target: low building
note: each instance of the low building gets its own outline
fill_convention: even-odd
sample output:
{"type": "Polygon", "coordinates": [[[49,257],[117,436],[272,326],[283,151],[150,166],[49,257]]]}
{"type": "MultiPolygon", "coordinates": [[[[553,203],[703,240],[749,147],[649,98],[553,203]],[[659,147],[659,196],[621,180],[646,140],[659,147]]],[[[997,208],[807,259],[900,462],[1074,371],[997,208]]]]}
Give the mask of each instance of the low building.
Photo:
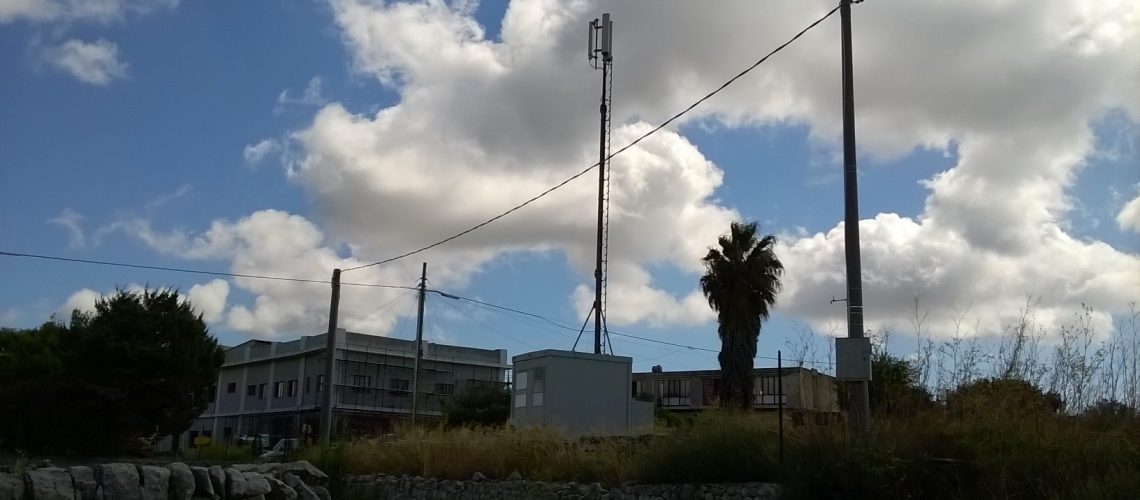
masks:
{"type": "MultiPolygon", "coordinates": [[[[776,368],[754,368],[754,408],[761,410],[777,410],[781,398],[785,409],[798,419],[807,414],[818,414],[823,421],[839,412],[838,396],[834,377],[815,370],[799,367],[786,367],[781,370],[776,368]],[[779,379],[783,378],[783,392],[781,397],[779,379]]],[[[638,399],[656,402],[663,409],[678,412],[691,412],[718,407],[721,378],[720,370],[678,371],[668,372],[655,370],[650,372],[634,373],[631,394],[638,399]]]]}
{"type": "Polygon", "coordinates": [[[521,428],[535,426],[551,428],[569,437],[592,436],[620,436],[644,434],[653,430],[653,407],[651,403],[634,400],[626,390],[632,379],[632,358],[628,357],[558,350],[541,350],[518,355],[513,358],[514,376],[512,399],[511,425],[521,428]]]}
{"type": "MultiPolygon", "coordinates": [[[[325,380],[327,333],[285,342],[251,340],[226,350],[226,357],[208,407],[182,438],[182,448],[193,447],[196,438],[208,437],[215,443],[227,443],[260,435],[314,439],[319,435],[320,412],[323,392],[330,387],[325,380]]],[[[338,333],[332,389],[335,432],[375,435],[391,432],[395,423],[411,416],[415,341],[348,332],[342,329],[338,333]]],[[[418,415],[425,418],[439,418],[447,401],[477,385],[506,386],[509,366],[505,349],[491,350],[425,342],[420,372],[418,415]]]]}

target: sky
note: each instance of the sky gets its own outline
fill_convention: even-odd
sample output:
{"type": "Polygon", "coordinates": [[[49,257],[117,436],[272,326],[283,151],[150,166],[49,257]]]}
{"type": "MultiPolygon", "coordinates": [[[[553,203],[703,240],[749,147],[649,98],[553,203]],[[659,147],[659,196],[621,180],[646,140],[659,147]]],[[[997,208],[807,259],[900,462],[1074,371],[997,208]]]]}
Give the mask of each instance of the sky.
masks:
{"type": "MultiPolygon", "coordinates": [[[[428,245],[488,219],[579,172],[597,160],[600,74],[586,62],[586,23],[608,11],[614,19],[613,150],[624,146],[732,77],[834,7],[831,1],[722,2],[714,9],[692,2],[550,0],[389,2],[369,1],[0,0],[0,251],[240,274],[328,280],[332,269],[357,267],[428,245]]],[[[1140,50],[1140,5],[1129,1],[868,0],[852,7],[861,243],[867,327],[912,336],[916,310],[927,334],[942,341],[956,335],[995,338],[1031,303],[1036,321],[1052,331],[1087,305],[1098,332],[1108,336],[1140,297],[1140,50]]],[[[845,335],[844,282],[839,17],[837,13],[711,100],[612,160],[607,321],[615,354],[633,356],[636,370],[715,368],[716,316],[698,290],[702,256],[734,220],[754,221],[779,240],[775,251],[787,270],[772,316],[760,333],[758,366],[812,332],[814,366],[827,369],[825,335],[845,335]]],[[[521,352],[571,348],[592,301],[597,184],[594,172],[467,236],[408,258],[344,273],[344,282],[414,286],[426,261],[430,288],[548,318],[548,320],[429,293],[424,333],[429,340],[521,352]]],[[[27,328],[91,304],[117,288],[174,287],[187,296],[222,343],[232,346],[250,339],[287,340],[328,328],[328,284],[191,274],[4,256],[0,258],[0,326],[27,328]]],[[[416,297],[411,289],[344,286],[339,325],[362,333],[414,338],[416,297]]],[[[577,349],[591,350],[591,332],[585,333],[577,349]]]]}

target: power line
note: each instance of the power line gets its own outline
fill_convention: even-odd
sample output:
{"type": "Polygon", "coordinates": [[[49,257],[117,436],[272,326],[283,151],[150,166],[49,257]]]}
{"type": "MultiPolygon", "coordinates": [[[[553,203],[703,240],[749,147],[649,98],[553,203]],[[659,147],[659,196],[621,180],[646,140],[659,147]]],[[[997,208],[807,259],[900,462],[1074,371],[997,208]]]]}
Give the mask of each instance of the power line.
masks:
{"type": "MultiPolygon", "coordinates": [[[[0,255],[12,257],[28,258],[119,267],[162,271],[226,277],[257,279],[305,283],[330,284],[329,280],[322,280],[288,277],[224,272],[171,267],[127,263],[73,258],[36,254],[0,251],[0,255]]],[[[341,285],[408,290],[416,290],[417,288],[408,286],[366,283],[342,282],[341,285]]]]}
{"type": "Polygon", "coordinates": [[[509,307],[494,304],[471,298],[448,293],[433,289],[427,291],[435,293],[443,297],[457,300],[461,300],[497,309],[527,316],[539,319],[557,327],[573,331],[578,331],[578,329],[568,326],[565,324],[548,318],[539,314],[527,312],[509,307]]]}
{"type": "MultiPolygon", "coordinates": [[[[456,295],[436,290],[428,290],[444,297],[467,301],[485,310],[502,314],[506,317],[531,327],[553,334],[565,336],[565,335],[543,324],[525,320],[515,315],[506,313],[513,313],[533,318],[570,332],[580,332],[580,329],[548,318],[544,316],[516,309],[456,295]]],[[[630,340],[625,340],[628,344],[653,349],[660,349],[658,346],[630,340]]],[[[687,347],[649,358],[650,361],[673,355],[686,350],[687,347]]],[[[680,363],[675,364],[696,369],[689,365],[684,365],[680,363]]]]}
{"type": "MultiPolygon", "coordinates": [[[[606,157],[605,162],[621,154],[664,128],[723,90],[747,74],[795,41],[835,13],[841,7],[837,6],[810,24],[791,38],[768,53],[751,65],[712,91],[652,129],[606,157]]],[[[522,208],[562,187],[597,167],[604,162],[597,162],[548,189],[529,199],[499,214],[460,232],[436,242],[408,252],[392,257],[366,264],[345,269],[341,272],[350,271],[385,264],[411,256],[445,244],[490,224],[522,208]]]]}
{"type": "MultiPolygon", "coordinates": [[[[222,272],[125,263],[34,254],[0,251],[0,256],[28,258],[130,268],[228,277],[258,279],[305,283],[328,284],[330,281],[288,277],[222,272]]],[[[530,317],[540,320],[562,329],[577,332],[576,328],[554,320],[542,315],[437,290],[431,288],[429,291],[446,298],[461,300],[487,307],[530,317]]],[[[717,350],[664,341],[650,338],[616,332],[611,329],[609,334],[691,350],[718,353],[717,350]]],[[[342,285],[418,291],[418,287],[380,284],[342,282],[342,285]]],[[[833,365],[833,363],[804,360],[790,360],[798,362],[833,365]]],[[[408,295],[402,295],[381,306],[383,310],[400,298],[406,298],[408,295]]],[[[471,317],[461,310],[456,310],[487,328],[494,329],[488,325],[471,317]]],[[[773,357],[756,356],[765,359],[777,359],[773,357]]],[[[524,345],[530,344],[508,337],[524,345]]],[[[496,330],[495,331],[504,336],[508,336],[496,330]]]]}
{"type": "MultiPolygon", "coordinates": [[[[462,300],[501,310],[523,315],[539,319],[557,327],[574,332],[579,332],[578,328],[551,319],[542,315],[479,300],[444,292],[437,290],[428,290],[444,297],[458,300],[462,300]]],[[[694,350],[701,350],[711,352],[720,352],[715,350],[679,344],[626,334],[610,331],[615,335],[642,340],[651,342],[694,350]]]]}
{"type": "MultiPolygon", "coordinates": [[[[577,328],[536,313],[529,312],[514,308],[491,303],[437,290],[427,290],[443,297],[470,302],[496,309],[536,318],[563,329],[576,332],[577,328]]],[[[657,344],[665,345],[693,351],[698,351],[714,353],[719,353],[719,350],[677,343],[640,336],[618,332],[611,329],[609,333],[613,335],[640,340],[657,344]]],[[[831,362],[802,359],[788,359],[798,363],[826,365],[835,365],[831,362]]],[[[776,357],[757,355],[758,359],[776,360],[776,357]]]]}
{"type": "Polygon", "coordinates": [[[534,349],[539,349],[538,347],[516,338],[509,335],[496,328],[493,327],[484,322],[479,320],[472,315],[447,301],[443,301],[445,305],[458,312],[472,321],[506,338],[515,342],[534,349]]]}

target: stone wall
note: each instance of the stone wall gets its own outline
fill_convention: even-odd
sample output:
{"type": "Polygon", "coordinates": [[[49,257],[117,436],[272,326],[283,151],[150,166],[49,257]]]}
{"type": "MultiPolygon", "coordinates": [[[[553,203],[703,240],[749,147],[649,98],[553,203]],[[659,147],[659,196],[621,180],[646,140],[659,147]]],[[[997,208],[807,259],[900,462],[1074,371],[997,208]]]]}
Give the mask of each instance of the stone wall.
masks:
{"type": "Polygon", "coordinates": [[[768,483],[640,485],[629,484],[621,487],[608,488],[600,484],[554,483],[521,480],[489,481],[479,473],[471,480],[463,481],[427,479],[420,477],[398,476],[376,474],[348,477],[345,486],[346,496],[350,498],[391,499],[437,499],[441,498],[465,500],[501,499],[507,500],[556,499],[656,500],[690,499],[707,500],[717,499],[750,500],[771,500],[781,498],[783,491],[779,485],[768,483]]]}
{"type": "Polygon", "coordinates": [[[250,499],[291,500],[330,500],[326,487],[329,477],[305,460],[291,463],[243,464],[228,466],[192,467],[182,463],[173,463],[165,466],[113,463],[92,466],[57,467],[46,464],[26,470],[22,475],[9,471],[0,473],[0,500],[183,500],[200,499],[223,500],[250,499]]]}

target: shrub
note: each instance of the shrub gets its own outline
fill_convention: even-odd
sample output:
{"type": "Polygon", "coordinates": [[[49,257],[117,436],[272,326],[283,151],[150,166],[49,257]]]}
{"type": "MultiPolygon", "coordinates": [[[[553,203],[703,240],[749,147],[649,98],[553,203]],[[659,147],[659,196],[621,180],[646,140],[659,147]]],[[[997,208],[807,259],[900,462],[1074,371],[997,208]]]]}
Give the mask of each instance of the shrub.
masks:
{"type": "Polygon", "coordinates": [[[773,424],[757,413],[729,412],[706,412],[693,420],[690,426],[664,437],[637,455],[636,470],[638,481],[652,483],[768,481],[777,478],[780,474],[775,460],[778,436],[773,424]]]}
{"type": "Polygon", "coordinates": [[[501,427],[509,420],[511,396],[509,392],[499,387],[476,386],[469,389],[466,393],[455,398],[444,408],[444,425],[449,428],[462,427],[501,427]]]}

